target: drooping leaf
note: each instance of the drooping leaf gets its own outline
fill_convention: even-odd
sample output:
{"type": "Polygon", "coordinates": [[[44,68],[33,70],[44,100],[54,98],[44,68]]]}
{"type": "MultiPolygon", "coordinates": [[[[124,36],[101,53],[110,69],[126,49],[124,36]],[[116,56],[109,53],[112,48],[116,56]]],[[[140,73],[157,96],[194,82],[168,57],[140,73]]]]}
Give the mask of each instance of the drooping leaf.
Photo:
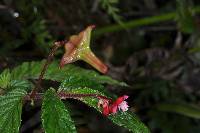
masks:
{"type": "Polygon", "coordinates": [[[22,107],[23,97],[26,93],[27,92],[22,89],[16,89],[12,91],[6,94],[7,95],[0,96],[0,132],[3,133],[19,133],[19,129],[21,122],[21,117],[22,107]]]}
{"type": "Polygon", "coordinates": [[[49,89],[45,94],[43,103],[42,108],[42,121],[44,129],[46,133],[76,133],[76,129],[73,121],[72,121],[70,116],[69,113],[65,107],[64,103],[57,97],[54,89],[49,89]]]}
{"type": "Polygon", "coordinates": [[[158,104],[156,107],[156,109],[160,110],[161,111],[170,112],[179,114],[190,117],[197,119],[200,119],[200,107],[194,105],[188,104],[174,104],[164,103],[160,103],[162,104],[158,104]]]}
{"type": "MultiPolygon", "coordinates": [[[[127,128],[130,131],[134,133],[148,133],[149,131],[147,127],[132,113],[128,112],[118,112],[118,113],[114,115],[110,115],[108,118],[116,124],[123,127],[127,128]]],[[[67,89],[65,91],[70,93],[77,94],[97,94],[106,96],[102,92],[85,87],[86,88],[82,88],[72,89],[71,90],[67,89]]],[[[89,97],[86,97],[78,99],[83,102],[89,106],[94,108],[98,111],[101,112],[97,105],[98,103],[98,99],[96,98],[89,97]]]]}
{"type": "MultiPolygon", "coordinates": [[[[65,79],[68,78],[70,79],[71,75],[72,77],[74,76],[78,77],[79,76],[83,76],[91,79],[99,83],[104,83],[114,85],[127,86],[127,84],[123,82],[120,82],[111,78],[107,76],[101,75],[98,73],[94,71],[84,69],[70,64],[66,65],[64,68],[60,69],[59,70],[59,66],[58,62],[54,61],[56,62],[51,63],[47,70],[46,75],[45,73],[44,79],[53,80],[60,82],[65,79]]],[[[13,79],[27,79],[31,78],[35,79],[38,78],[39,75],[44,64],[44,61],[40,61],[42,62],[26,62],[19,66],[15,68],[11,71],[11,74],[13,79]]]]}

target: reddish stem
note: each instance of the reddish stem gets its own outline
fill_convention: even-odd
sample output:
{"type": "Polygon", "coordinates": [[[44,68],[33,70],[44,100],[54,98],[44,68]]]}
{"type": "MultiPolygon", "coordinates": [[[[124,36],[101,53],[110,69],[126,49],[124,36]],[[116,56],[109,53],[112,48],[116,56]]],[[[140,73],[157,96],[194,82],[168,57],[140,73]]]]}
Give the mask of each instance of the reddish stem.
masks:
{"type": "MultiPolygon", "coordinates": [[[[57,94],[60,99],[64,99],[71,98],[78,99],[87,97],[91,97],[100,99],[104,99],[110,101],[112,101],[112,99],[108,98],[105,96],[104,96],[97,94],[75,94],[63,92],[61,92],[57,94]]],[[[30,95],[26,95],[24,98],[24,100],[28,101],[33,100],[39,100],[43,99],[43,93],[38,93],[36,92],[34,96],[35,97],[31,97],[31,93],[30,95]]]]}
{"type": "Polygon", "coordinates": [[[30,95],[31,96],[29,97],[34,99],[35,96],[37,92],[37,91],[41,89],[41,83],[44,75],[47,69],[49,64],[50,64],[55,53],[58,48],[66,43],[66,41],[62,41],[58,42],[55,42],[53,47],[49,54],[45,63],[41,71],[40,75],[38,79],[38,81],[35,88],[33,89],[30,95]]]}
{"type": "Polygon", "coordinates": [[[104,96],[97,94],[72,94],[63,92],[59,92],[61,93],[58,93],[58,95],[61,99],[72,98],[77,98],[90,97],[94,97],[100,99],[105,99],[111,101],[113,100],[109,98],[108,98],[105,96],[104,96]]]}

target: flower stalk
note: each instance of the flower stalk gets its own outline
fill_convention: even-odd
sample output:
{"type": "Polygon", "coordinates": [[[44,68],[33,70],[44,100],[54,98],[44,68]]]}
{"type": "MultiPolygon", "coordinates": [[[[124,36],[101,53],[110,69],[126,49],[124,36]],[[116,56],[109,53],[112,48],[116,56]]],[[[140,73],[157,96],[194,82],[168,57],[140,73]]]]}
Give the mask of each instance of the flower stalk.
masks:
{"type": "MultiPolygon", "coordinates": [[[[112,101],[112,99],[108,98],[105,96],[97,94],[76,94],[64,92],[60,92],[56,95],[61,99],[68,99],[70,98],[77,99],[89,97],[93,98],[102,99],[110,101],[112,101]]],[[[34,98],[31,97],[31,93],[25,96],[24,99],[24,100],[28,101],[33,100],[42,100],[43,98],[44,93],[37,93],[36,91],[34,98]]]]}
{"type": "Polygon", "coordinates": [[[30,98],[34,99],[35,96],[38,90],[39,91],[41,88],[41,83],[45,73],[47,69],[49,64],[51,63],[52,59],[53,58],[56,51],[59,47],[63,46],[66,42],[67,41],[61,41],[59,42],[55,42],[53,47],[47,58],[47,59],[41,71],[40,75],[36,84],[36,86],[32,91],[30,94],[30,98]]]}
{"type": "MultiPolygon", "coordinates": [[[[89,98],[97,98],[98,100],[98,108],[102,109],[102,111],[103,115],[107,116],[111,114],[115,114],[119,111],[120,111],[124,112],[128,110],[128,104],[125,100],[129,97],[126,95],[122,95],[124,96],[119,97],[114,101],[111,99],[105,96],[97,94],[76,94],[64,92],[61,92],[57,93],[57,95],[60,99],[64,100],[69,98],[76,99],[80,99],[88,97],[89,98]]],[[[25,101],[42,100],[43,98],[43,93],[38,93],[36,92],[34,97],[32,98],[30,94],[25,96],[24,99],[25,101]]]]}

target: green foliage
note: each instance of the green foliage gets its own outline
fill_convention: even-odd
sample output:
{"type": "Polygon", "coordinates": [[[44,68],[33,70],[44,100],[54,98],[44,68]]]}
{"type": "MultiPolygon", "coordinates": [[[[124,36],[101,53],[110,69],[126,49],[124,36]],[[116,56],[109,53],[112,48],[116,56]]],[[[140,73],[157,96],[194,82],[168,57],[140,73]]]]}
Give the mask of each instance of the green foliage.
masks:
{"type": "MultiPolygon", "coordinates": [[[[54,61],[56,62],[51,63],[44,77],[44,79],[46,79],[60,82],[68,77],[68,79],[75,77],[78,77],[76,78],[83,76],[91,79],[99,83],[105,84],[104,83],[115,85],[127,86],[127,84],[123,82],[119,82],[107,76],[101,75],[98,73],[94,71],[86,70],[84,69],[70,64],[61,69],[59,67],[58,62],[54,61]]],[[[45,62],[46,61],[43,61],[39,62],[26,62],[12,70],[11,74],[14,79],[27,79],[31,78],[34,79],[38,78],[39,75],[45,62]]],[[[78,80],[77,78],[76,80],[78,80]]]]}
{"type": "MultiPolygon", "coordinates": [[[[194,56],[187,53],[193,45],[197,46],[199,35],[196,35],[198,31],[198,19],[194,13],[200,13],[199,6],[192,8],[192,1],[186,0],[177,0],[177,10],[167,13],[163,12],[173,10],[174,1],[156,1],[152,0],[140,1],[127,1],[121,5],[119,0],[97,0],[94,2],[99,2],[104,10],[118,23],[110,26],[101,28],[96,30],[96,35],[102,35],[109,32],[116,32],[124,29],[122,25],[122,20],[118,5],[124,9],[124,4],[129,6],[124,10],[135,9],[124,15],[128,21],[123,23],[124,27],[129,29],[144,26],[143,28],[136,31],[131,30],[128,34],[120,35],[119,33],[120,38],[116,37],[109,38],[109,48],[107,45],[109,53],[118,53],[123,57],[123,52],[114,51],[121,48],[129,50],[123,50],[129,55],[136,52],[144,54],[140,50],[147,50],[156,47],[161,46],[167,51],[166,56],[171,56],[172,51],[177,56],[182,56],[189,67],[185,67],[185,63],[179,60],[173,62],[167,57],[169,62],[162,58],[163,64],[157,63],[152,67],[148,60],[155,59],[151,54],[142,61],[123,60],[126,65],[115,70],[123,72],[122,78],[133,85],[132,89],[140,88],[136,90],[126,90],[134,99],[133,103],[136,111],[140,113],[152,129],[153,132],[179,132],[183,133],[190,132],[199,132],[196,127],[199,127],[199,108],[188,103],[198,103],[199,95],[198,91],[199,61],[194,58],[194,56]],[[181,36],[181,45],[174,45],[174,33],[177,32],[172,23],[160,23],[176,20],[179,28],[182,32],[192,34],[188,40],[184,40],[189,37],[181,36]],[[182,103],[186,102],[189,104],[168,104],[171,103],[182,103]],[[138,34],[139,38],[135,37],[133,39],[134,34],[138,34]],[[112,39],[117,42],[114,47],[112,39]],[[129,45],[125,48],[121,43],[129,45]],[[133,71],[134,75],[128,73],[133,71]],[[160,10],[164,14],[159,14],[160,10]],[[133,48],[130,44],[135,44],[133,48]],[[153,27],[147,27],[153,24],[153,27]],[[184,72],[189,70],[188,74],[184,72]],[[178,54],[180,49],[181,54],[178,54]],[[135,45],[138,45],[136,49],[135,45]]],[[[46,25],[50,23],[49,28],[54,35],[61,35],[70,33],[74,30],[78,30],[83,25],[91,22],[90,15],[89,6],[93,1],[87,3],[70,1],[66,2],[62,1],[60,2],[28,1],[24,0],[16,1],[11,0],[7,1],[5,0],[0,3],[3,11],[1,15],[13,20],[6,20],[2,19],[0,29],[1,29],[0,38],[1,45],[0,53],[5,57],[6,62],[1,65],[2,67],[9,66],[11,59],[16,56],[28,58],[35,56],[35,50],[39,55],[49,51],[49,45],[52,39],[47,29],[46,25]],[[77,6],[85,8],[83,9],[75,10],[84,21],[77,21],[73,14],[74,13],[63,15],[77,6]],[[52,10],[55,3],[61,9],[56,13],[52,10]],[[8,50],[13,50],[12,57],[7,58],[8,50]],[[19,13],[19,17],[12,17],[14,12],[19,13]],[[62,8],[65,4],[69,4],[69,8],[62,8]],[[65,25],[71,25],[72,28],[66,28],[65,25]],[[43,9],[46,13],[43,17],[43,9]],[[32,51],[26,51],[27,47],[32,51]],[[75,7],[70,5],[74,3],[75,7]],[[39,53],[38,48],[41,50],[39,53]]],[[[112,98],[117,97],[105,90],[104,84],[119,85],[126,86],[126,84],[112,79],[107,76],[103,76],[93,71],[89,71],[72,65],[68,65],[62,69],[57,68],[59,63],[55,62],[49,66],[49,68],[43,80],[48,80],[47,84],[52,81],[63,82],[57,92],[64,91],[79,94],[88,94],[92,93],[99,94],[112,98]]],[[[30,91],[30,89],[35,88],[31,83],[37,79],[41,71],[44,62],[28,62],[17,67],[13,70],[6,70],[1,73],[0,78],[0,96],[0,100],[0,112],[6,109],[5,113],[0,115],[2,119],[10,119],[5,122],[0,121],[0,127],[9,126],[13,117],[7,117],[14,115],[18,109],[18,105],[11,96],[15,91],[19,92],[25,90],[30,91]],[[10,101],[9,106],[4,107],[3,101],[10,101]],[[7,95],[10,99],[4,99],[7,95]]],[[[55,91],[51,89],[47,91],[43,89],[45,96],[43,103],[47,109],[43,108],[43,112],[48,113],[43,120],[49,120],[42,124],[47,125],[52,122],[54,126],[66,126],[67,121],[71,120],[68,112],[61,101],[56,95],[55,91]],[[57,110],[57,103],[59,113],[54,114],[53,109],[57,110]],[[61,116],[63,122],[59,122],[61,116]],[[57,119],[53,119],[55,114],[57,119]]],[[[108,118],[115,123],[135,132],[147,132],[135,115],[128,112],[118,112],[117,115],[110,115],[108,118]]],[[[94,98],[84,98],[78,99],[101,112],[97,105],[98,99],[94,98]]],[[[2,132],[10,132],[11,128],[19,129],[19,120],[12,126],[2,132]]],[[[104,23],[111,23],[106,20],[102,20],[97,17],[97,24],[103,26],[104,23]]],[[[195,53],[196,57],[199,57],[199,49],[196,47],[190,51],[195,53]]],[[[52,131],[48,126],[44,126],[47,132],[52,131]]],[[[155,52],[156,56],[160,53],[155,52]]],[[[116,93],[122,93],[117,90],[116,93]]]]}
{"type": "Polygon", "coordinates": [[[90,88],[94,88],[94,90],[96,90],[105,93],[103,94],[107,94],[107,96],[113,96],[111,95],[106,91],[105,90],[104,86],[99,83],[96,81],[92,79],[87,77],[88,76],[80,76],[76,75],[74,76],[69,76],[71,77],[64,79],[66,80],[63,80],[60,86],[58,91],[61,92],[59,91],[63,91],[70,90],[80,88],[84,89],[85,87],[90,88]]]}
{"type": "Polygon", "coordinates": [[[70,76],[70,77],[65,79],[62,83],[60,89],[59,87],[59,91],[62,91],[66,89],[66,88],[70,90],[71,89],[82,88],[86,87],[99,89],[102,90],[103,90],[103,86],[95,81],[91,79],[90,80],[87,76],[83,76],[73,75],[74,76],[70,76]]]}
{"type": "MultiPolygon", "coordinates": [[[[89,79],[86,77],[78,76],[80,77],[72,77],[68,78],[68,76],[62,83],[59,89],[59,91],[63,91],[68,92],[75,94],[98,94],[104,96],[112,97],[114,96],[105,91],[105,88],[100,84],[96,81],[91,81],[93,80],[89,79]]],[[[149,132],[148,130],[143,123],[139,121],[139,120],[134,114],[125,112],[119,112],[118,114],[109,116],[109,120],[110,119],[116,124],[120,126],[122,126],[135,133],[144,132],[149,132]]],[[[85,103],[89,106],[94,108],[98,111],[101,112],[97,106],[98,101],[99,100],[95,98],[91,98],[87,97],[88,98],[82,98],[78,99],[85,103]]]]}
{"type": "Polygon", "coordinates": [[[110,119],[116,124],[120,126],[122,126],[126,128],[130,131],[134,133],[148,133],[150,132],[148,128],[142,123],[136,115],[130,112],[118,112],[118,114],[117,115],[113,115],[109,116],[109,120],[110,119]]]}
{"type": "Polygon", "coordinates": [[[0,130],[1,133],[18,133],[21,121],[21,116],[22,108],[23,96],[27,93],[22,89],[16,89],[12,91],[3,96],[0,96],[0,130]]]}
{"type": "Polygon", "coordinates": [[[101,0],[100,3],[101,1],[102,8],[106,10],[109,15],[112,16],[112,17],[115,21],[121,25],[123,25],[122,18],[119,14],[120,11],[119,8],[118,9],[115,5],[119,3],[119,0],[101,0]]]}
{"type": "MultiPolygon", "coordinates": [[[[5,95],[1,96],[0,101],[0,105],[2,110],[0,110],[0,114],[3,118],[0,122],[0,127],[4,127],[1,129],[7,132],[6,133],[11,131],[15,132],[19,132],[21,110],[22,106],[22,98],[25,94],[25,90],[27,90],[33,87],[29,80],[30,79],[37,79],[39,75],[44,64],[44,61],[39,62],[27,62],[15,68],[11,71],[5,70],[0,76],[2,80],[1,80],[0,84],[5,85],[4,87],[11,88],[5,91],[5,95]],[[12,120],[9,119],[10,115],[12,120]],[[14,124],[12,123],[16,120],[14,124]],[[8,124],[5,126],[6,122],[8,124]]],[[[60,82],[62,82],[58,91],[63,91],[76,94],[98,94],[112,98],[116,97],[105,90],[104,86],[101,84],[107,84],[116,85],[127,86],[125,83],[117,81],[107,76],[101,75],[94,71],[89,71],[73,65],[68,65],[62,69],[59,69],[58,62],[53,62],[48,68],[44,77],[44,79],[60,82]]],[[[44,129],[48,133],[52,133],[56,132],[60,133],[71,132],[76,132],[74,124],[70,117],[69,113],[66,109],[65,106],[56,94],[56,92],[54,89],[50,89],[45,92],[43,101],[42,110],[42,121],[44,129]]],[[[114,115],[110,115],[108,118],[118,125],[126,128],[131,131],[135,133],[143,132],[145,133],[149,132],[147,127],[133,114],[129,112],[121,112],[114,115]]],[[[98,99],[91,97],[89,98],[80,98],[81,101],[101,112],[101,110],[97,107],[98,99]]]]}
{"type": "MultiPolygon", "coordinates": [[[[126,128],[130,131],[134,133],[148,133],[149,131],[147,127],[133,114],[129,112],[118,112],[117,114],[111,115],[108,118],[114,122],[114,123],[118,125],[126,128]]],[[[74,89],[62,88],[67,92],[69,92],[73,94],[97,94],[105,96],[105,94],[97,90],[85,87],[86,88],[80,88],[74,89]]],[[[96,98],[86,97],[88,98],[80,98],[79,100],[83,102],[89,106],[94,108],[98,111],[101,112],[97,105],[98,103],[98,99],[96,98]]],[[[62,87],[64,87],[63,85],[62,87]]]]}
{"type": "Polygon", "coordinates": [[[20,89],[18,88],[23,89],[30,89],[31,87],[31,83],[26,80],[13,80],[13,78],[10,72],[10,70],[6,69],[0,74],[0,88],[4,90],[5,91],[9,91],[15,89],[20,89]]]}
{"type": "Polygon", "coordinates": [[[12,80],[10,86],[9,90],[10,88],[10,90],[17,89],[23,89],[28,91],[29,90],[33,87],[32,83],[28,82],[30,81],[24,80],[12,80]]]}
{"type": "Polygon", "coordinates": [[[44,2],[43,0],[39,1],[32,1],[20,0],[20,1],[15,3],[19,9],[18,10],[22,18],[27,21],[21,22],[23,26],[21,33],[22,39],[23,37],[24,44],[29,44],[30,42],[28,41],[32,40],[33,41],[32,43],[38,47],[41,51],[47,54],[49,51],[50,45],[52,44],[53,40],[49,32],[46,27],[45,19],[42,13],[44,2]]]}
{"type": "Polygon", "coordinates": [[[23,40],[28,39],[25,41],[29,41],[30,39],[30,38],[34,39],[34,44],[43,52],[47,54],[48,53],[50,48],[53,43],[52,37],[51,36],[47,30],[45,20],[39,19],[35,20],[31,25],[27,25],[29,26],[22,32],[22,36],[26,39],[23,40]],[[34,34],[34,38],[33,38],[32,38],[33,36],[34,34]],[[35,28],[36,27],[38,28],[35,28]]]}
{"type": "Polygon", "coordinates": [[[181,31],[187,33],[192,33],[196,30],[195,21],[193,17],[194,13],[193,15],[192,6],[192,1],[186,0],[176,0],[177,2],[177,17],[178,25],[181,31]]]}
{"type": "Polygon", "coordinates": [[[72,121],[70,116],[69,113],[65,107],[64,103],[56,96],[56,93],[54,89],[49,89],[45,94],[42,107],[42,122],[46,133],[76,133],[76,129],[74,125],[74,122],[72,121]]]}
{"type": "Polygon", "coordinates": [[[9,54],[12,50],[12,52],[16,49],[25,45],[35,45],[38,49],[42,51],[41,53],[47,54],[49,51],[50,45],[52,44],[53,40],[46,26],[45,19],[42,13],[42,11],[44,8],[44,2],[43,0],[39,1],[31,1],[21,0],[19,1],[11,1],[7,2],[12,5],[12,9],[8,9],[7,13],[5,13],[4,17],[1,16],[2,21],[0,22],[1,36],[0,42],[2,43],[1,45],[0,54],[4,56],[9,54]],[[14,12],[20,15],[17,17],[13,17],[14,12]]]}

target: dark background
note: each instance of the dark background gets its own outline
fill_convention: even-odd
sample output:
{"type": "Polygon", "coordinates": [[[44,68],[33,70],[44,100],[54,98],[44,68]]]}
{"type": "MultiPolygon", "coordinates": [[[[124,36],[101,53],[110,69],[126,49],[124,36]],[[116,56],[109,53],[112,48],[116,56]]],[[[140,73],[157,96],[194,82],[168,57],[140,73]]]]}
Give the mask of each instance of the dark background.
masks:
{"type": "MultiPolygon", "coordinates": [[[[20,64],[25,61],[31,61],[40,60],[46,58],[51,47],[55,41],[68,39],[70,35],[78,33],[89,25],[95,24],[96,28],[93,33],[91,46],[94,53],[106,63],[109,67],[108,75],[118,80],[123,81],[131,86],[127,88],[121,87],[106,86],[110,91],[118,95],[127,94],[131,97],[128,100],[130,106],[130,110],[136,113],[145,124],[149,127],[152,132],[159,133],[195,133],[200,132],[200,107],[200,52],[200,40],[199,36],[200,20],[198,11],[192,10],[200,4],[199,0],[97,0],[1,0],[0,3],[0,70],[13,67],[20,64]],[[151,22],[149,18],[144,25],[140,23],[133,26],[126,24],[144,18],[148,18],[152,16],[157,16],[161,20],[160,14],[166,16],[171,12],[175,13],[173,18],[163,21],[159,21],[151,22]],[[107,27],[117,24],[120,30],[114,30],[110,32],[103,27],[107,27]]],[[[71,99],[68,103],[72,112],[72,117],[75,121],[79,133],[88,133],[117,132],[122,133],[128,131],[113,124],[99,113],[83,104],[71,99]]],[[[23,108],[21,133],[41,132],[40,109],[40,103],[36,103],[34,107],[27,103],[23,108]]],[[[80,61],[75,64],[88,69],[94,69],[82,61],[80,61]]],[[[61,49],[56,52],[56,59],[60,59],[64,51],[61,49]]]]}

